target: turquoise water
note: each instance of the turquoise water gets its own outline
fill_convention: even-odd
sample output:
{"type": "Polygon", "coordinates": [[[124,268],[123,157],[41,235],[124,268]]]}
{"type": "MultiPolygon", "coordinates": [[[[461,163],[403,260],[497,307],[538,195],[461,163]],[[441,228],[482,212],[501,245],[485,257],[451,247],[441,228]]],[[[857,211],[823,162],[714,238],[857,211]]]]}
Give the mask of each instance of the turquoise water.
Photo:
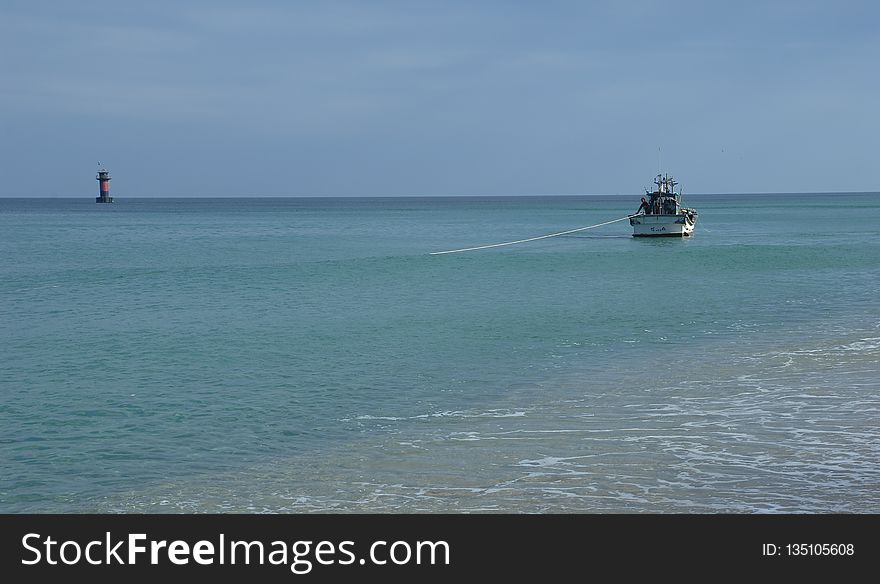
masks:
{"type": "Polygon", "coordinates": [[[880,512],[880,194],[688,196],[701,215],[693,239],[632,239],[627,222],[524,245],[441,256],[429,252],[518,239],[607,221],[635,211],[639,197],[388,198],[384,199],[125,199],[99,206],[90,199],[0,199],[0,512],[358,511],[399,512],[880,512]]]}

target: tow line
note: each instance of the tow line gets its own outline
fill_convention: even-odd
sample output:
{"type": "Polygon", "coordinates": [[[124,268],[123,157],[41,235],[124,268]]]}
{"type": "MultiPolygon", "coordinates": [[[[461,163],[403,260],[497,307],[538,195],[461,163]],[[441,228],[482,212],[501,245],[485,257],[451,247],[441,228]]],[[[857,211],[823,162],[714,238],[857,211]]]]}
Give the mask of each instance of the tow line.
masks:
{"type": "Polygon", "coordinates": [[[555,237],[591,229],[614,223],[628,219],[634,215],[627,215],[627,216],[597,224],[545,235],[519,240],[507,242],[444,251],[430,252],[430,255],[439,255],[457,253],[513,245],[555,237]]]}

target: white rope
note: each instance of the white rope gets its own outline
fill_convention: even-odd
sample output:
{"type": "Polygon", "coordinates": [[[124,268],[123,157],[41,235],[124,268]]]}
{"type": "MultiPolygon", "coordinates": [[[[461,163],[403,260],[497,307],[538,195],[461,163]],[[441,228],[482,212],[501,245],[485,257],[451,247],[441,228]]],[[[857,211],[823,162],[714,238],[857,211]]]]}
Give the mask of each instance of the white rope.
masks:
{"type": "Polygon", "coordinates": [[[629,219],[632,215],[627,216],[597,224],[565,231],[526,239],[467,248],[435,252],[430,252],[430,255],[439,255],[464,252],[498,247],[512,245],[550,238],[586,230],[591,229],[629,219]]]}

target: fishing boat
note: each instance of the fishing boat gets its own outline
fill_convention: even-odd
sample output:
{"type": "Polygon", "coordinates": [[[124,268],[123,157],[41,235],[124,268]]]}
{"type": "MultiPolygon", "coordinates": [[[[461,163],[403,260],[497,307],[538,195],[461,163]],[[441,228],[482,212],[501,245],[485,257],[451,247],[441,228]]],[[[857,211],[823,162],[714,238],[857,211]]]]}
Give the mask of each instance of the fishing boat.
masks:
{"type": "Polygon", "coordinates": [[[673,177],[668,175],[658,174],[654,181],[656,187],[653,192],[647,190],[637,214],[630,217],[630,223],[633,228],[633,237],[683,237],[693,235],[698,212],[694,209],[681,207],[681,192],[675,190],[675,186],[679,184],[673,177]]]}

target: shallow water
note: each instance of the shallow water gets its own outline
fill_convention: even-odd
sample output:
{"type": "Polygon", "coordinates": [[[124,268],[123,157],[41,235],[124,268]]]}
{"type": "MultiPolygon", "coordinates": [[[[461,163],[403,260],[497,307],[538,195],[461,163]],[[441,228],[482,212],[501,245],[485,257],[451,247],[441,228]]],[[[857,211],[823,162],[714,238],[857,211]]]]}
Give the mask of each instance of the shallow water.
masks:
{"type": "Polygon", "coordinates": [[[880,511],[880,404],[879,195],[688,196],[700,213],[696,236],[688,240],[635,240],[624,222],[569,236],[498,249],[435,257],[428,252],[518,239],[610,220],[634,211],[639,198],[551,197],[414,199],[135,199],[102,206],[87,200],[0,199],[0,346],[0,511],[172,511],[853,512],[880,511]]]}

